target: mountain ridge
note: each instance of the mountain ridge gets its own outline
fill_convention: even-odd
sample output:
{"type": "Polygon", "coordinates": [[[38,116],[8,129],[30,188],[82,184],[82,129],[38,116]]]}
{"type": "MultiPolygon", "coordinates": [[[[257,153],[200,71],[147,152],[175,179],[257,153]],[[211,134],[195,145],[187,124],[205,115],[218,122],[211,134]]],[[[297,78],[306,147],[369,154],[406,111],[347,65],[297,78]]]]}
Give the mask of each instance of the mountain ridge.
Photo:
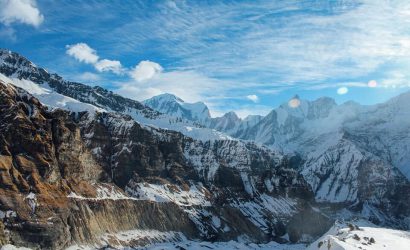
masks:
{"type": "MultiPolygon", "coordinates": [[[[114,200],[119,199],[127,209],[153,209],[139,203],[140,200],[158,203],[164,202],[174,204],[171,213],[186,219],[184,228],[179,228],[167,220],[166,230],[173,228],[206,240],[231,239],[243,230],[255,241],[301,241],[305,236],[312,240],[326,230],[329,222],[337,218],[361,217],[379,225],[405,229],[410,228],[410,184],[404,173],[408,169],[410,140],[408,133],[410,126],[407,93],[375,106],[363,106],[350,102],[338,105],[330,98],[321,98],[311,102],[299,99],[297,107],[293,108],[286,103],[273,110],[265,117],[256,116],[241,120],[233,113],[227,113],[222,119],[214,118],[207,124],[163,114],[135,101],[121,97],[101,88],[66,81],[56,75],[52,75],[15,53],[2,51],[0,55],[0,77],[4,104],[0,113],[4,118],[4,135],[10,126],[43,126],[44,122],[53,124],[55,131],[47,129],[22,134],[29,144],[36,144],[35,138],[54,137],[50,149],[63,145],[61,155],[67,154],[67,150],[79,153],[72,160],[84,159],[87,165],[81,170],[61,161],[61,167],[37,157],[45,154],[34,151],[32,158],[41,163],[38,171],[46,171],[38,185],[55,181],[71,182],[57,173],[61,172],[73,177],[90,168],[92,173],[82,175],[91,177],[101,171],[103,183],[97,185],[111,185],[109,195],[102,186],[92,187],[84,179],[86,190],[70,188],[58,192],[65,197],[86,202],[99,200],[105,206],[116,206],[114,200]],[[319,220],[323,224],[315,231],[305,217],[319,220]],[[8,119],[11,109],[21,114],[16,121],[8,119]],[[71,145],[67,138],[74,138],[82,148],[71,145]],[[226,211],[234,212],[235,218],[227,218],[226,211]],[[222,223],[227,224],[232,231],[224,231],[222,223]]],[[[15,174],[2,172],[10,185],[2,188],[9,192],[12,186],[16,196],[26,197],[30,188],[17,178],[17,173],[24,174],[17,157],[28,152],[11,152],[8,147],[16,147],[11,133],[6,141],[0,137],[1,152],[6,156],[5,166],[15,174]]],[[[12,211],[22,209],[32,197],[25,202],[21,200],[12,211]]],[[[97,237],[99,231],[94,231],[85,225],[91,236],[97,237]]],[[[176,96],[165,95],[168,100],[182,102],[176,96]]],[[[114,231],[131,229],[132,225],[125,223],[129,228],[117,227],[114,231]]],[[[0,208],[6,215],[8,203],[0,208]]],[[[8,216],[5,224],[13,222],[13,217],[8,216]]],[[[81,242],[78,234],[72,243],[81,242]]],[[[58,162],[58,156],[52,156],[53,162],[58,162]]],[[[156,226],[147,222],[155,230],[156,226]]]]}

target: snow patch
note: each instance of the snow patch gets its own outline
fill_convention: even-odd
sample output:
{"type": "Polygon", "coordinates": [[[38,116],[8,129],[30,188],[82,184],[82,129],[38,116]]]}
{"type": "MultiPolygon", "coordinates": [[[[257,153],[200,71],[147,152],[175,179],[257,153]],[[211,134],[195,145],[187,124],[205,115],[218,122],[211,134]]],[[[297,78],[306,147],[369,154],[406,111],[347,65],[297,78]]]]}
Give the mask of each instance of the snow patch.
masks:
{"type": "Polygon", "coordinates": [[[183,190],[178,186],[170,184],[164,184],[164,185],[145,183],[131,183],[126,187],[125,191],[136,199],[141,200],[148,200],[158,202],[171,202],[175,203],[180,206],[191,206],[196,205],[207,206],[211,206],[210,202],[207,198],[205,194],[206,190],[203,186],[199,185],[200,186],[191,185],[188,190],[183,190]]]}

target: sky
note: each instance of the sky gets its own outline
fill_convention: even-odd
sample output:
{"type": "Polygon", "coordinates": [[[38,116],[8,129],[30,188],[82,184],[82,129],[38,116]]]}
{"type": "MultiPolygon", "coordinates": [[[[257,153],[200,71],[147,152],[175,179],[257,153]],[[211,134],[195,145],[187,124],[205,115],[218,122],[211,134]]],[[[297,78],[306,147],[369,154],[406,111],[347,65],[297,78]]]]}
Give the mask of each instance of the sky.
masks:
{"type": "Polygon", "coordinates": [[[20,53],[36,64],[62,76],[68,80],[102,86],[122,95],[140,101],[162,93],[172,93],[188,102],[202,101],[208,105],[214,117],[233,110],[241,117],[251,114],[265,114],[282,103],[286,103],[296,95],[304,99],[313,100],[323,96],[333,97],[339,104],[351,100],[367,105],[381,102],[410,89],[410,2],[401,0],[325,1],[227,1],[140,1],[14,0],[0,0],[0,47],[20,53]]]}

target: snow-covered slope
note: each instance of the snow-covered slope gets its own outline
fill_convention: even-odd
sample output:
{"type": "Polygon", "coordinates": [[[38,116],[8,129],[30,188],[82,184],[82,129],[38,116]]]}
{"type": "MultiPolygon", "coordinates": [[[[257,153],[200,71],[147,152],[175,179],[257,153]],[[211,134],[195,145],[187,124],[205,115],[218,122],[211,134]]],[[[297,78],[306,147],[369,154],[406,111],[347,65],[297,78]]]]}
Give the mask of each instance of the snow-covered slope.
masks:
{"type": "Polygon", "coordinates": [[[349,223],[336,222],[334,226],[323,236],[309,246],[306,250],[353,250],[357,249],[378,250],[387,249],[402,250],[409,249],[410,243],[410,232],[390,229],[377,227],[377,226],[365,221],[358,221],[349,223]]]}
{"type": "Polygon", "coordinates": [[[9,78],[4,75],[0,73],[0,79],[5,83],[10,83],[25,90],[30,93],[34,96],[41,101],[41,103],[51,108],[51,109],[58,108],[69,110],[73,112],[78,112],[87,111],[91,114],[98,112],[104,112],[105,110],[90,104],[81,102],[75,99],[57,93],[46,84],[39,85],[34,83],[30,80],[14,78],[9,78]]]}
{"type": "MultiPolygon", "coordinates": [[[[0,73],[13,80],[18,79],[22,81],[16,81],[16,85],[31,85],[26,88],[30,93],[36,88],[30,83],[40,84],[42,91],[41,98],[47,105],[54,101],[55,93],[71,98],[83,103],[86,103],[109,112],[117,112],[129,115],[138,122],[145,125],[150,126],[177,131],[196,139],[204,140],[233,139],[219,131],[204,127],[193,121],[172,116],[155,111],[137,101],[125,98],[100,87],[92,87],[79,83],[67,81],[56,74],[51,74],[39,67],[20,55],[5,49],[0,49],[0,73]]],[[[191,110],[200,109],[199,105],[190,105],[191,110]]],[[[68,107],[74,108],[75,104],[62,104],[68,107]]],[[[60,100],[63,97],[59,96],[60,100]]]]}

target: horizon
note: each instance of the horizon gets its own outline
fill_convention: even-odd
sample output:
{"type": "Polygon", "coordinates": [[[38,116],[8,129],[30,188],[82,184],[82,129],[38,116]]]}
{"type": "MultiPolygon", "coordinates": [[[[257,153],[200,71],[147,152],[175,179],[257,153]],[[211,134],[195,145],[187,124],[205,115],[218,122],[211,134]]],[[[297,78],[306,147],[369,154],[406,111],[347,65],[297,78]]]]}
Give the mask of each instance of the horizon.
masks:
{"type": "Polygon", "coordinates": [[[171,93],[189,103],[201,101],[209,107],[212,117],[220,116],[233,110],[241,119],[251,114],[264,115],[297,95],[302,99],[311,101],[324,96],[332,98],[339,104],[349,101],[354,101],[363,105],[382,103],[410,89],[410,65],[407,59],[410,55],[410,30],[406,26],[410,16],[410,5],[399,1],[382,2],[362,1],[342,1],[315,3],[304,1],[294,1],[275,3],[239,1],[226,1],[215,3],[198,3],[178,1],[102,3],[98,2],[77,2],[73,3],[45,1],[2,1],[2,17],[0,21],[1,47],[17,52],[36,64],[69,80],[103,87],[121,95],[141,102],[162,93],[171,93]]]}

